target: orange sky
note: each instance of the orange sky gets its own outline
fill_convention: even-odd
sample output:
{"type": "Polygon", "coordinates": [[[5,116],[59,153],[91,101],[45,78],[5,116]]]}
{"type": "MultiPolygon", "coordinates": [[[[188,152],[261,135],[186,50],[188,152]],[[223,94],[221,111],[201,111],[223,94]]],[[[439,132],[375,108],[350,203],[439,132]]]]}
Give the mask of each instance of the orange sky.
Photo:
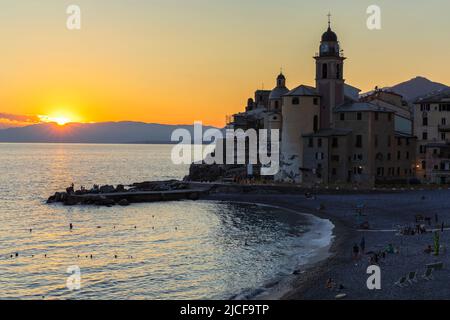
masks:
{"type": "Polygon", "coordinates": [[[345,72],[347,82],[366,91],[378,86],[392,85],[420,75],[435,81],[450,84],[450,43],[448,39],[450,2],[437,0],[421,1],[417,0],[377,1],[382,9],[382,31],[369,31],[366,27],[366,9],[373,1],[357,0],[325,1],[282,0],[278,1],[258,0],[138,0],[131,2],[116,0],[78,0],[82,13],[82,30],[69,32],[66,28],[66,7],[74,1],[46,0],[44,4],[31,0],[3,0],[0,15],[0,36],[2,40],[0,82],[0,114],[59,117],[66,117],[73,121],[95,122],[128,120],[177,124],[188,124],[200,119],[207,124],[220,126],[224,124],[225,116],[242,110],[248,97],[264,83],[266,89],[273,88],[277,73],[282,65],[289,88],[302,84],[314,84],[314,61],[312,57],[318,49],[320,37],[326,26],[326,15],[330,10],[333,15],[333,28],[338,35],[347,57],[345,72]]]}

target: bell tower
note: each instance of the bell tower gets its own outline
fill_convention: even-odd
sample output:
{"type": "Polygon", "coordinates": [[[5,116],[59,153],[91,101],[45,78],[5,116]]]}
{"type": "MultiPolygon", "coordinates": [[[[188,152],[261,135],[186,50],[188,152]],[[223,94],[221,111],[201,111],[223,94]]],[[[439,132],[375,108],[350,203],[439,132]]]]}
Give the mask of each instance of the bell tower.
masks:
{"type": "Polygon", "coordinates": [[[314,59],[316,60],[316,88],[322,96],[320,110],[320,128],[328,128],[332,127],[333,117],[333,109],[344,102],[344,61],[346,58],[342,56],[337,35],[331,30],[331,14],[328,15],[328,30],[322,35],[319,53],[314,59]]]}

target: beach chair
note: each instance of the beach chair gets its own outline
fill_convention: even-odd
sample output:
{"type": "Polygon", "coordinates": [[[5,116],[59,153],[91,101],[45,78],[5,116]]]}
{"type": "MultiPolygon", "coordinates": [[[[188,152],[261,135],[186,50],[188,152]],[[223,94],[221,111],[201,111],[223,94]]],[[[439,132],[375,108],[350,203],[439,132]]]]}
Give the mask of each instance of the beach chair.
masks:
{"type": "Polygon", "coordinates": [[[409,272],[407,279],[407,280],[410,284],[414,284],[412,283],[417,282],[417,271],[413,271],[415,272],[409,272]]]}
{"type": "Polygon", "coordinates": [[[365,204],[363,203],[359,203],[356,205],[356,209],[361,209],[361,210],[365,208],[365,204]]]}
{"type": "Polygon", "coordinates": [[[438,263],[427,264],[426,267],[429,268],[437,270],[442,270],[444,266],[443,262],[436,262],[438,263]]]}
{"type": "Polygon", "coordinates": [[[403,287],[403,286],[407,285],[407,277],[403,277],[399,279],[395,284],[395,285],[399,287],[403,287]]]}
{"type": "Polygon", "coordinates": [[[428,281],[433,279],[433,268],[428,267],[425,272],[422,276],[422,278],[428,281]]]}
{"type": "Polygon", "coordinates": [[[444,264],[443,262],[439,262],[435,264],[434,269],[437,270],[442,270],[444,268],[444,264]]]}

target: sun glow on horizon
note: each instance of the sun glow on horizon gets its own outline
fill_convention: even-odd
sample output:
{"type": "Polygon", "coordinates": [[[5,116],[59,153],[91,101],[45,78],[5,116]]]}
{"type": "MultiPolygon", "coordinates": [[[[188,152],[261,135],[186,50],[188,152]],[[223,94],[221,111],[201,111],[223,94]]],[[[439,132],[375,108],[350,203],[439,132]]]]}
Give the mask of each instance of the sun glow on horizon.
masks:
{"type": "Polygon", "coordinates": [[[76,121],[76,117],[72,115],[70,115],[66,112],[60,112],[49,115],[38,115],[38,119],[39,118],[41,122],[51,123],[55,123],[61,126],[63,126],[69,123],[74,122],[76,121]]]}
{"type": "Polygon", "coordinates": [[[82,10],[81,31],[67,31],[65,1],[50,0],[44,1],[23,0],[19,1],[3,1],[4,27],[0,29],[0,36],[2,40],[1,101],[0,113],[20,117],[19,121],[13,119],[3,125],[0,118],[0,127],[52,122],[67,127],[69,123],[81,123],[119,121],[133,121],[174,125],[191,124],[198,120],[208,125],[222,127],[226,125],[226,116],[244,111],[247,102],[257,89],[273,89],[281,66],[286,77],[286,85],[290,90],[302,84],[315,85],[315,62],[313,57],[320,48],[321,37],[328,27],[328,12],[332,14],[331,27],[336,34],[347,58],[343,72],[347,83],[366,92],[376,87],[390,87],[421,75],[432,81],[450,85],[450,63],[446,62],[450,53],[450,41],[442,41],[448,38],[450,1],[435,0],[427,1],[412,0],[403,5],[398,1],[380,0],[379,5],[382,9],[382,30],[369,30],[366,22],[372,15],[366,13],[370,1],[308,1],[304,0],[260,1],[256,10],[254,1],[181,1],[133,1],[109,0],[107,10],[104,1],[75,0],[82,10]],[[248,48],[250,43],[255,55],[234,48],[248,48]]]}

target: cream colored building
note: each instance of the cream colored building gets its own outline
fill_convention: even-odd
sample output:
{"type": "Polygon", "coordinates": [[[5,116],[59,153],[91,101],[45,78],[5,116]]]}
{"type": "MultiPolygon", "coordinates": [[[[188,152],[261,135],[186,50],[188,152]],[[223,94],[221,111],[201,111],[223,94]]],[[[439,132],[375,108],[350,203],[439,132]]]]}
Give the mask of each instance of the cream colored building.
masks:
{"type": "Polygon", "coordinates": [[[315,88],[301,85],[283,96],[282,116],[283,118],[282,123],[281,140],[280,173],[274,178],[277,180],[300,183],[302,182],[301,169],[303,166],[303,142],[302,135],[308,133],[317,131],[319,129],[320,109],[320,96],[315,88]]]}
{"type": "Polygon", "coordinates": [[[393,92],[381,90],[382,89],[375,89],[375,91],[361,98],[360,101],[365,102],[369,102],[378,106],[394,112],[394,119],[395,131],[411,135],[413,134],[413,118],[412,111],[408,103],[404,100],[402,96],[393,92]]]}
{"type": "Polygon", "coordinates": [[[414,177],[415,153],[415,137],[395,131],[394,111],[366,102],[348,102],[334,109],[334,129],[323,129],[315,133],[304,135],[304,142],[307,146],[304,151],[305,165],[309,169],[305,174],[304,182],[310,184],[330,184],[334,183],[341,184],[349,183],[369,187],[376,184],[403,183],[407,182],[414,177]]]}
{"type": "Polygon", "coordinates": [[[238,114],[231,123],[235,128],[250,128],[281,129],[280,170],[273,178],[277,181],[312,184],[350,183],[371,186],[377,183],[407,182],[414,176],[416,140],[412,133],[412,115],[408,105],[399,95],[379,90],[363,97],[359,97],[359,89],[345,83],[344,63],[346,59],[343,55],[338,37],[332,30],[329,22],[328,29],[322,35],[318,52],[315,56],[315,86],[300,85],[289,91],[286,86],[286,78],[281,73],[276,80],[276,87],[271,91],[256,91],[254,100],[250,98],[245,113],[238,114]]]}

